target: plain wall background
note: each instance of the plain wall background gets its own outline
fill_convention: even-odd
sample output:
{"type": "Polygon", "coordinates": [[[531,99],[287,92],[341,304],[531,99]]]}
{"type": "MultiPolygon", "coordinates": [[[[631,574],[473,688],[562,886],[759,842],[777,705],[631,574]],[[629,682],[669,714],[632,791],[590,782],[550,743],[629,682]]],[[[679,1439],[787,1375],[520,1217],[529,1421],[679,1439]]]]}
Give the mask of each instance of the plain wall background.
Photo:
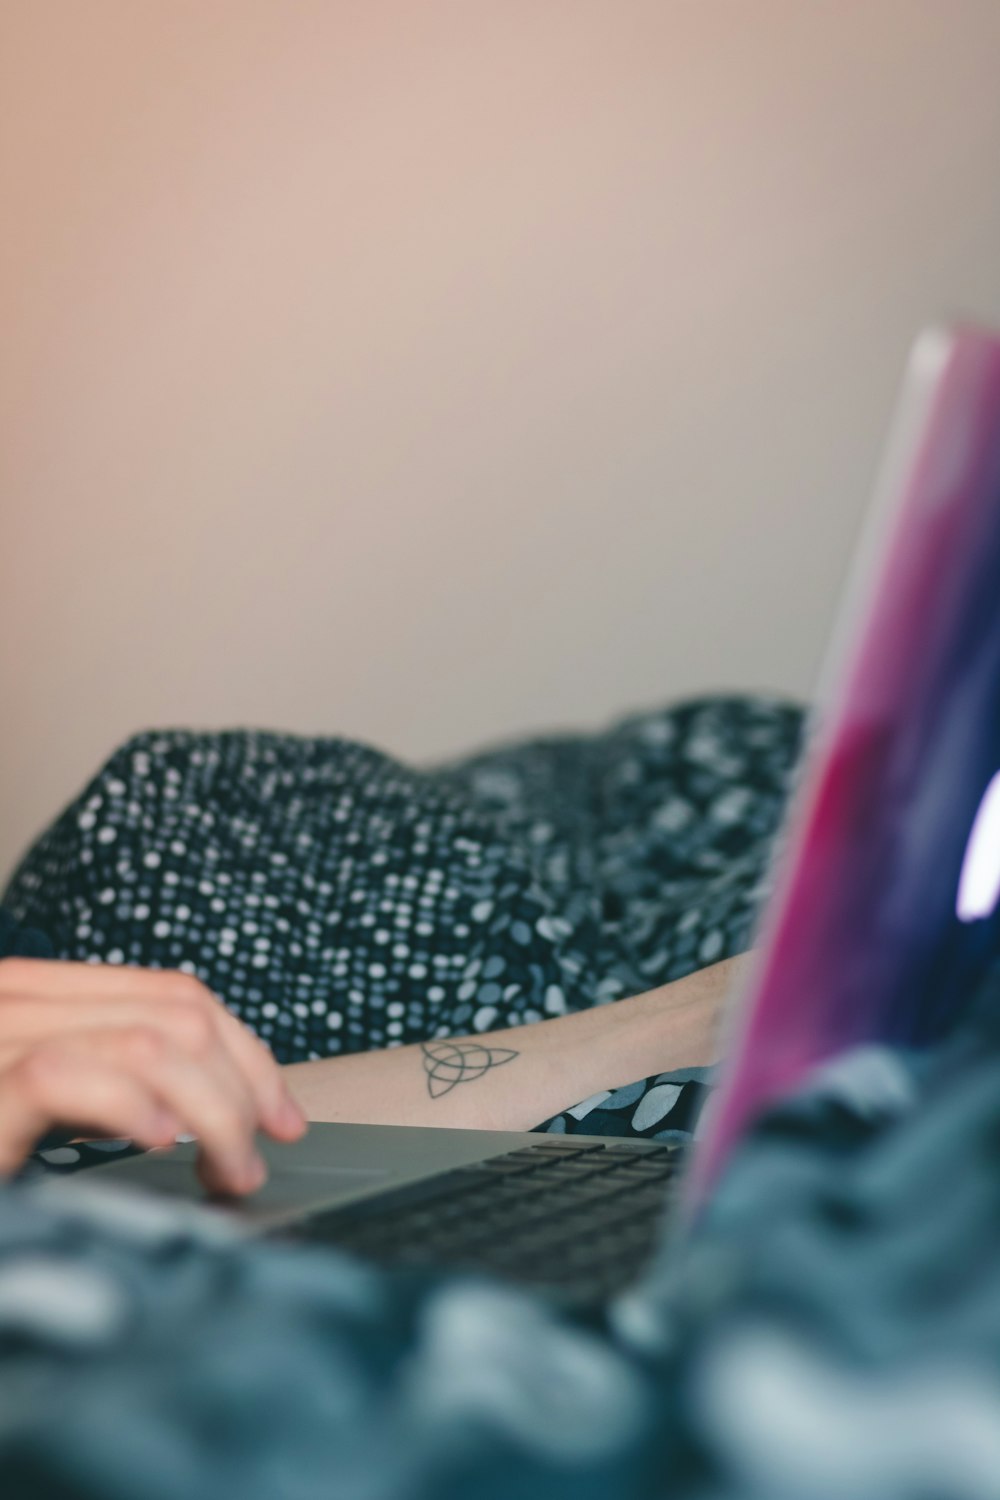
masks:
{"type": "Polygon", "coordinates": [[[924,319],[953,309],[1000,321],[1000,5],[992,0],[90,0],[5,0],[0,15],[0,652],[0,871],[128,732],[155,724],[253,724],[356,735],[421,759],[529,728],[598,724],[616,711],[718,686],[808,692],[877,461],[907,345],[924,319]]]}

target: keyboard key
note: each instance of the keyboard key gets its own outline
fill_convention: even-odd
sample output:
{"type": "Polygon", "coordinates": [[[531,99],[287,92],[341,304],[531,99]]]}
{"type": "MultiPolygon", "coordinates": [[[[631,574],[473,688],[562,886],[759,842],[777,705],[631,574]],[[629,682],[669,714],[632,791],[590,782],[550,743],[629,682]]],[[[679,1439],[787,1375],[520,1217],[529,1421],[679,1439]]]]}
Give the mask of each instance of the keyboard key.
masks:
{"type": "Polygon", "coordinates": [[[298,1237],[339,1245],[360,1256],[390,1266],[462,1267],[544,1288],[561,1302],[593,1303],[629,1283],[652,1254],[680,1153],[670,1147],[569,1141],[546,1141],[384,1193],[361,1203],[322,1213],[295,1229],[298,1237]]]}

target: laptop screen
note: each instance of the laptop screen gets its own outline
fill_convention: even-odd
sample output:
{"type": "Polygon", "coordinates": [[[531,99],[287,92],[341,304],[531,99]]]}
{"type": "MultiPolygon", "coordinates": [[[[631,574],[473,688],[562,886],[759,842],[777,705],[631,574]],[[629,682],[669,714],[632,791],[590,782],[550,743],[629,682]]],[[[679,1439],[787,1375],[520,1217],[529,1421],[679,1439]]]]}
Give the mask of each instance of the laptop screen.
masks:
{"type": "Polygon", "coordinates": [[[821,694],[803,775],[778,860],[778,875],[748,987],[737,1006],[721,1077],[688,1177],[689,1207],[702,1200],[738,1137],[766,1103],[795,1087],[816,1064],[857,1043],[876,1041],[923,1046],[944,1035],[960,1013],[997,948],[1000,853],[1000,338],[974,329],[926,333],[914,351],[879,498],[838,630],[827,692],[821,694]]]}

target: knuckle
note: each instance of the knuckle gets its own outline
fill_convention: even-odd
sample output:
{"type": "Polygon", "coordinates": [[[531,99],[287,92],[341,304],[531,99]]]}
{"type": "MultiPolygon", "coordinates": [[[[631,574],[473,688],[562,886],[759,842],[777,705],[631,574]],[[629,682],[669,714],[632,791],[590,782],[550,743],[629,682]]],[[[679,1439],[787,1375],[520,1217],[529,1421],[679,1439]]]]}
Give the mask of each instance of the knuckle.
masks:
{"type": "Polygon", "coordinates": [[[153,1026],[140,1026],[125,1027],[118,1040],[118,1046],[125,1059],[131,1064],[140,1068],[154,1067],[162,1062],[166,1046],[163,1036],[153,1026]]]}
{"type": "Polygon", "coordinates": [[[5,989],[16,991],[22,988],[29,980],[31,971],[30,967],[32,963],[38,961],[16,957],[5,957],[0,960],[0,981],[5,989]]]}
{"type": "Polygon", "coordinates": [[[58,1051],[50,1045],[41,1044],[31,1049],[14,1064],[7,1074],[8,1082],[16,1087],[25,1096],[35,1101],[44,1102],[60,1092],[60,1087],[63,1080],[63,1071],[58,1051]]]}
{"type": "Polygon", "coordinates": [[[230,1118],[239,1122],[239,1129],[252,1128],[257,1119],[257,1107],[253,1092],[247,1081],[239,1075],[234,1075],[226,1079],[226,1088],[218,1094],[223,1106],[230,1118]]]}
{"type": "Polygon", "coordinates": [[[268,1044],[247,1025],[243,1021],[233,1017],[234,1025],[239,1028],[239,1033],[249,1061],[257,1068],[265,1071],[269,1069],[278,1072],[278,1065],[268,1044]]]}
{"type": "Polygon", "coordinates": [[[205,1053],[212,1048],[216,1040],[215,1025],[209,1012],[200,1006],[184,1004],[175,1008],[174,1023],[179,1041],[190,1052],[197,1054],[205,1053]]]}
{"type": "Polygon", "coordinates": [[[170,1000],[177,1004],[205,1008],[212,1003],[213,998],[208,990],[194,975],[178,970],[170,970],[163,973],[163,985],[170,1000]]]}
{"type": "Polygon", "coordinates": [[[253,1134],[254,1118],[252,1110],[241,1101],[216,1099],[214,1106],[205,1122],[206,1126],[205,1135],[230,1146],[243,1145],[253,1134]]]}

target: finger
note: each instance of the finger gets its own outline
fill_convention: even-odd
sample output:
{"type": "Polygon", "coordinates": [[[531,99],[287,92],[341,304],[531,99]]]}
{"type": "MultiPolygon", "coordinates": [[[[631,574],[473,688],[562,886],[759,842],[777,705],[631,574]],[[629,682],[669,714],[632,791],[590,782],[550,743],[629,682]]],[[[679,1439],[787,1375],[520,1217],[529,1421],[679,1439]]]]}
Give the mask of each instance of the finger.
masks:
{"type": "Polygon", "coordinates": [[[147,1147],[170,1145],[182,1127],[180,1121],[144,1083],[92,1057],[90,1049],[64,1043],[47,1043],[0,1071],[0,1172],[8,1173],[16,1169],[34,1148],[41,1135],[54,1126],[85,1127],[90,1133],[132,1139],[147,1147]]]}
{"type": "Polygon", "coordinates": [[[0,960],[0,988],[24,995],[64,996],[71,999],[142,997],[150,999],[169,996],[177,980],[198,984],[191,976],[174,971],[117,965],[16,958],[0,960]]]}
{"type": "Polygon", "coordinates": [[[150,1026],[129,1026],[92,1034],[94,1047],[123,1071],[140,1080],[181,1123],[184,1131],[198,1138],[202,1179],[212,1191],[240,1194],[255,1191],[266,1179],[266,1166],[255,1148],[254,1137],[258,1122],[255,1102],[244,1080],[220,1045],[195,1058],[162,1031],[150,1026]]]}
{"type": "Polygon", "coordinates": [[[256,1097],[261,1123],[266,1131],[279,1140],[290,1141],[300,1139],[307,1127],[306,1118],[285,1080],[284,1074],[267,1045],[247,1026],[221,1004],[217,1004],[215,1018],[223,1042],[244,1076],[248,1079],[256,1097]]]}
{"type": "Polygon", "coordinates": [[[150,1002],[125,993],[115,1001],[99,995],[86,999],[46,995],[16,995],[0,995],[0,1044],[23,1050],[40,1038],[62,1035],[74,1030],[105,1030],[111,1027],[146,1025],[156,1027],[194,1055],[206,1054],[213,1047],[229,1059],[229,1071],[235,1070],[254,1097],[259,1126],[276,1138],[287,1141],[299,1138],[306,1127],[303,1114],[290,1095],[282,1073],[267,1048],[205,991],[204,998],[150,1002]]]}
{"type": "Polygon", "coordinates": [[[124,1067],[144,1066],[158,1056],[158,1040],[189,1057],[225,1093],[237,1099],[251,1129],[260,1123],[256,1098],[249,1079],[245,1077],[222,1040],[212,1012],[207,1006],[179,1008],[175,1005],[152,1006],[125,1000],[121,1002],[92,1001],[83,1006],[64,1000],[41,998],[0,1001],[0,1046],[8,1059],[30,1051],[39,1041],[73,1036],[82,1041],[89,1036],[99,1049],[118,1048],[113,1054],[124,1067]]]}
{"type": "MultiPolygon", "coordinates": [[[[261,1126],[279,1140],[298,1140],[306,1128],[306,1121],[269,1049],[204,986],[192,976],[176,971],[156,971],[127,967],[13,959],[0,962],[0,1017],[7,1032],[6,1009],[17,997],[61,1001],[69,1007],[79,1007],[84,1001],[95,1025],[107,1025],[112,1019],[105,1005],[152,1005],[163,1018],[160,1023],[180,1031],[179,1040],[184,1041],[184,1031],[197,1035],[197,1015],[206,1014],[239,1070],[245,1075],[256,1098],[261,1126]]],[[[52,1012],[47,1030],[63,1029],[67,1026],[66,1012],[52,1012]]],[[[128,1025],[140,1020],[133,1009],[123,1019],[128,1025]]]]}
{"type": "MultiPolygon", "coordinates": [[[[203,1161],[203,1179],[215,1192],[240,1193],[255,1191],[266,1178],[266,1169],[253,1143],[258,1122],[254,1098],[224,1049],[209,1031],[213,1042],[195,1057],[176,1044],[164,1027],[138,1023],[87,1027],[55,1037],[22,1043],[19,1054],[9,1046],[5,1049],[5,1071],[9,1074],[40,1052],[59,1046],[72,1046],[81,1067],[104,1066],[137,1082],[180,1122],[177,1128],[198,1137],[203,1161]]],[[[128,1007],[110,1007],[118,1023],[128,1007]]],[[[146,1007],[144,1021],[149,1022],[155,1013],[146,1007]]],[[[84,1122],[75,1118],[69,1122],[82,1129],[84,1122]]]]}

